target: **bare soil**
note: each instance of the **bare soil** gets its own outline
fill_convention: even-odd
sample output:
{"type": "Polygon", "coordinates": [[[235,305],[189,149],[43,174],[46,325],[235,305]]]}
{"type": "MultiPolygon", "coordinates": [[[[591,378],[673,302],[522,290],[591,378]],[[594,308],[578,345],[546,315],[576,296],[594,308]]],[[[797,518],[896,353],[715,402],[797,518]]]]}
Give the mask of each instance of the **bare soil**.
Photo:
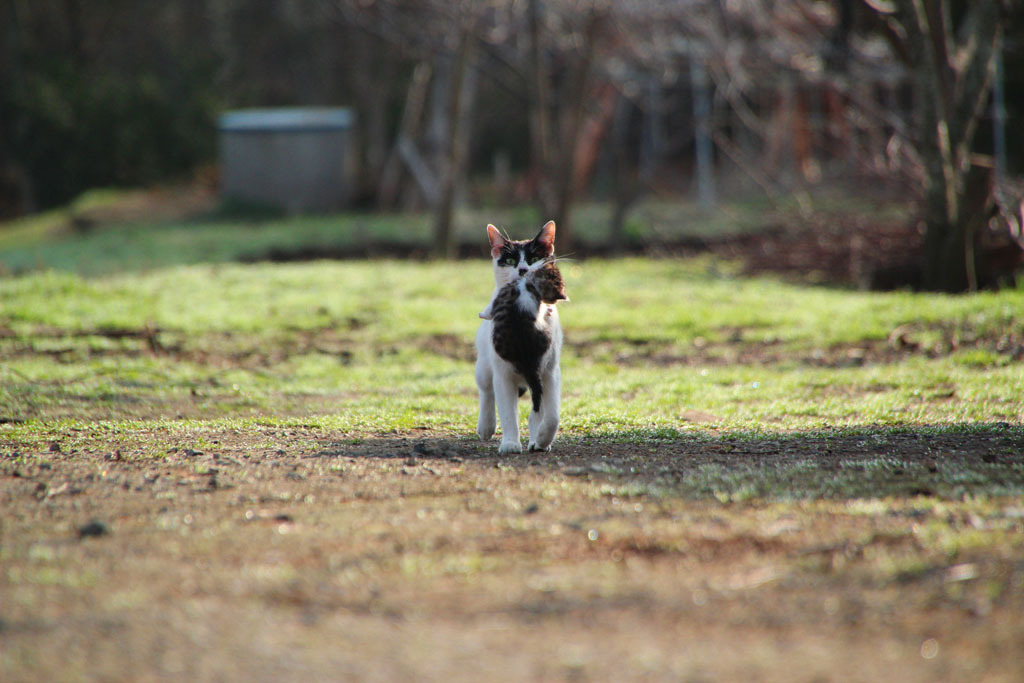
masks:
{"type": "Polygon", "coordinates": [[[66,430],[49,445],[8,444],[0,461],[0,677],[4,680],[341,680],[611,680],[1022,680],[1024,629],[1024,508],[1020,499],[954,494],[944,475],[990,466],[1020,480],[1021,430],[1003,424],[970,434],[869,430],[862,434],[807,434],[757,440],[704,438],[636,444],[563,439],[551,453],[497,457],[495,444],[425,432],[357,439],[308,427],[217,431],[174,428],[122,432],[99,425],[87,431],[66,430]],[[882,484],[904,495],[880,500],[843,491],[787,502],[766,494],[746,500],[705,492],[700,474],[713,470],[875,474],[885,464],[882,484]]]}

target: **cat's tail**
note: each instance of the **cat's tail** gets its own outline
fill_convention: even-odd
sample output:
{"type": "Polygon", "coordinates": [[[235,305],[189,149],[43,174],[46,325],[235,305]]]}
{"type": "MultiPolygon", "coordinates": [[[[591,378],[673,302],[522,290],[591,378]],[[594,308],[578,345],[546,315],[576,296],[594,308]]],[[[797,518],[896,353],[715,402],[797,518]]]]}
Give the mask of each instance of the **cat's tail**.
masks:
{"type": "Polygon", "coordinates": [[[534,412],[539,412],[540,410],[543,388],[539,372],[534,372],[524,375],[530,390],[532,402],[532,407],[534,412]]]}

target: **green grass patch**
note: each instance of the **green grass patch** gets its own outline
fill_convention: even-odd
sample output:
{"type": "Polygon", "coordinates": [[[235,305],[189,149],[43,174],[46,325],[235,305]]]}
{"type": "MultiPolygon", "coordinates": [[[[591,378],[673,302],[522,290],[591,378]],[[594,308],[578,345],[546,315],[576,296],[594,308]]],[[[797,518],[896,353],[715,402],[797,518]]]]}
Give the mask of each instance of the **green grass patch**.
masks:
{"type": "MultiPolygon", "coordinates": [[[[181,187],[152,190],[94,190],[86,193],[66,207],[0,224],[0,272],[15,273],[55,269],[91,275],[160,269],[179,265],[284,259],[300,255],[394,252],[428,253],[434,241],[432,234],[433,216],[428,213],[381,214],[359,213],[290,217],[256,207],[214,202],[213,198],[193,188],[181,187]]],[[[790,199],[771,201],[763,197],[729,200],[710,212],[691,202],[669,201],[652,197],[636,203],[624,227],[623,241],[632,247],[753,234],[779,225],[792,226],[806,223],[808,206],[790,199]]],[[[508,229],[514,236],[530,237],[546,219],[531,206],[462,208],[453,217],[456,241],[479,246],[481,255],[486,254],[485,224],[492,223],[508,229]]],[[[574,239],[582,249],[609,244],[613,206],[608,202],[585,202],[573,208],[574,239]]],[[[822,191],[810,204],[817,221],[867,211],[860,198],[822,191]]],[[[884,202],[871,205],[871,216],[882,221],[904,220],[908,211],[907,204],[884,202]]]]}
{"type": "MultiPolygon", "coordinates": [[[[3,400],[7,420],[31,420],[35,413],[75,416],[80,405],[133,415],[154,401],[202,403],[214,415],[257,412],[274,415],[283,400],[299,410],[334,414],[342,405],[354,420],[392,428],[407,426],[418,413],[428,422],[469,427],[475,407],[471,367],[476,316],[490,294],[487,263],[406,263],[387,261],[285,265],[176,267],[139,275],[127,274],[90,278],[52,271],[6,280],[0,298],[3,400]]],[[[1008,334],[1024,339],[1021,292],[958,297],[901,293],[873,294],[807,288],[768,279],[739,279],[717,274],[704,262],[624,260],[571,264],[565,271],[572,302],[563,306],[565,430],[579,434],[627,433],[638,430],[686,430],[695,410],[710,416],[697,425],[740,430],[804,429],[824,425],[949,423],[1021,419],[1020,378],[1011,351],[998,345],[1008,334]],[[931,344],[915,353],[894,349],[886,340],[896,327],[926,328],[930,320],[973,340],[974,347],[933,355],[931,344]]]]}
{"type": "MultiPolygon", "coordinates": [[[[420,263],[375,261],[269,265],[203,265],[92,277],[49,270],[4,280],[0,295],[0,439],[43,447],[58,434],[91,433],[102,423],[130,433],[164,424],[176,429],[238,428],[299,424],[357,439],[424,429],[471,441],[477,416],[472,339],[491,288],[488,262],[420,263]]],[[[902,293],[876,294],[804,287],[767,278],[743,279],[705,258],[689,261],[628,259],[571,263],[564,269],[571,301],[561,307],[564,331],[562,443],[661,444],[736,437],[755,444],[785,434],[870,428],[876,430],[1022,423],[1021,381],[1014,340],[1024,339],[1024,291],[1008,291],[964,297],[902,293]],[[890,339],[896,329],[914,345],[890,339]]],[[[879,492],[866,470],[805,475],[802,464],[736,470],[728,463],[687,474],[685,489],[720,498],[777,497],[789,481],[794,496],[827,495],[829,491],[879,492]]],[[[957,482],[938,480],[922,485],[951,496],[957,482]]],[[[972,490],[971,477],[988,477],[983,468],[966,472],[963,491],[972,490]]]]}

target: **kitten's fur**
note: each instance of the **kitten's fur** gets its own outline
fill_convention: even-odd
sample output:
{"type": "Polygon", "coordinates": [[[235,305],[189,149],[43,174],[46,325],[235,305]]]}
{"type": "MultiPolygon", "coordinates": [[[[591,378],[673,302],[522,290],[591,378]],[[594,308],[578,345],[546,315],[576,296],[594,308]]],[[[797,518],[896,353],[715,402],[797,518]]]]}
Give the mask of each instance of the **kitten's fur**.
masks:
{"type": "Polygon", "coordinates": [[[552,315],[553,305],[541,310],[542,304],[553,304],[566,299],[561,275],[553,262],[540,261],[528,267],[527,273],[514,282],[504,286],[492,302],[493,321],[491,339],[493,347],[498,356],[512,365],[515,370],[525,381],[531,393],[533,412],[539,412],[542,406],[543,386],[540,374],[543,360],[552,343],[552,330],[547,321],[538,317],[552,315]]]}
{"type": "Polygon", "coordinates": [[[565,290],[564,280],[554,260],[548,260],[539,268],[533,269],[529,278],[529,285],[536,290],[535,293],[542,303],[555,304],[561,301],[568,301],[565,290]]]}
{"type": "Polygon", "coordinates": [[[508,241],[493,225],[487,225],[497,288],[491,303],[480,316],[484,318],[476,337],[477,352],[476,377],[480,395],[480,410],[477,432],[482,439],[488,439],[496,432],[495,406],[501,421],[502,433],[501,454],[521,452],[517,401],[527,387],[531,390],[532,408],[529,418],[529,450],[548,451],[558,431],[560,406],[560,357],[562,334],[555,302],[565,298],[561,275],[551,261],[554,248],[555,223],[549,221],[531,241],[508,241]]]}

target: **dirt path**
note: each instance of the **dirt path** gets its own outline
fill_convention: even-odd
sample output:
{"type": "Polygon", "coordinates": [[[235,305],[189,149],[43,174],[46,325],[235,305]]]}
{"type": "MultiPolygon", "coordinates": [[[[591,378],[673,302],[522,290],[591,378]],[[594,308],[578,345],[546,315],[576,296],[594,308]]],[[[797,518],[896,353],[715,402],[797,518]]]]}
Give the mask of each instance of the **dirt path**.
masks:
{"type": "Polygon", "coordinates": [[[103,680],[216,679],[623,680],[1020,680],[1024,673],[1019,647],[1024,640],[1024,501],[1020,496],[948,498],[942,474],[1005,466],[1005,477],[1024,477],[1011,460],[1021,449],[1021,432],[996,426],[987,434],[866,436],[807,437],[770,441],[622,444],[565,441],[553,454],[498,459],[490,446],[428,433],[358,440],[306,429],[247,432],[80,432],[66,435],[44,450],[15,445],[1,462],[0,678],[6,681],[95,678],[103,680]],[[921,489],[915,496],[880,500],[855,497],[781,502],[749,493],[749,482],[717,481],[719,462],[760,482],[805,471],[847,468],[868,478],[890,461],[885,482],[910,477],[921,489]]]}

